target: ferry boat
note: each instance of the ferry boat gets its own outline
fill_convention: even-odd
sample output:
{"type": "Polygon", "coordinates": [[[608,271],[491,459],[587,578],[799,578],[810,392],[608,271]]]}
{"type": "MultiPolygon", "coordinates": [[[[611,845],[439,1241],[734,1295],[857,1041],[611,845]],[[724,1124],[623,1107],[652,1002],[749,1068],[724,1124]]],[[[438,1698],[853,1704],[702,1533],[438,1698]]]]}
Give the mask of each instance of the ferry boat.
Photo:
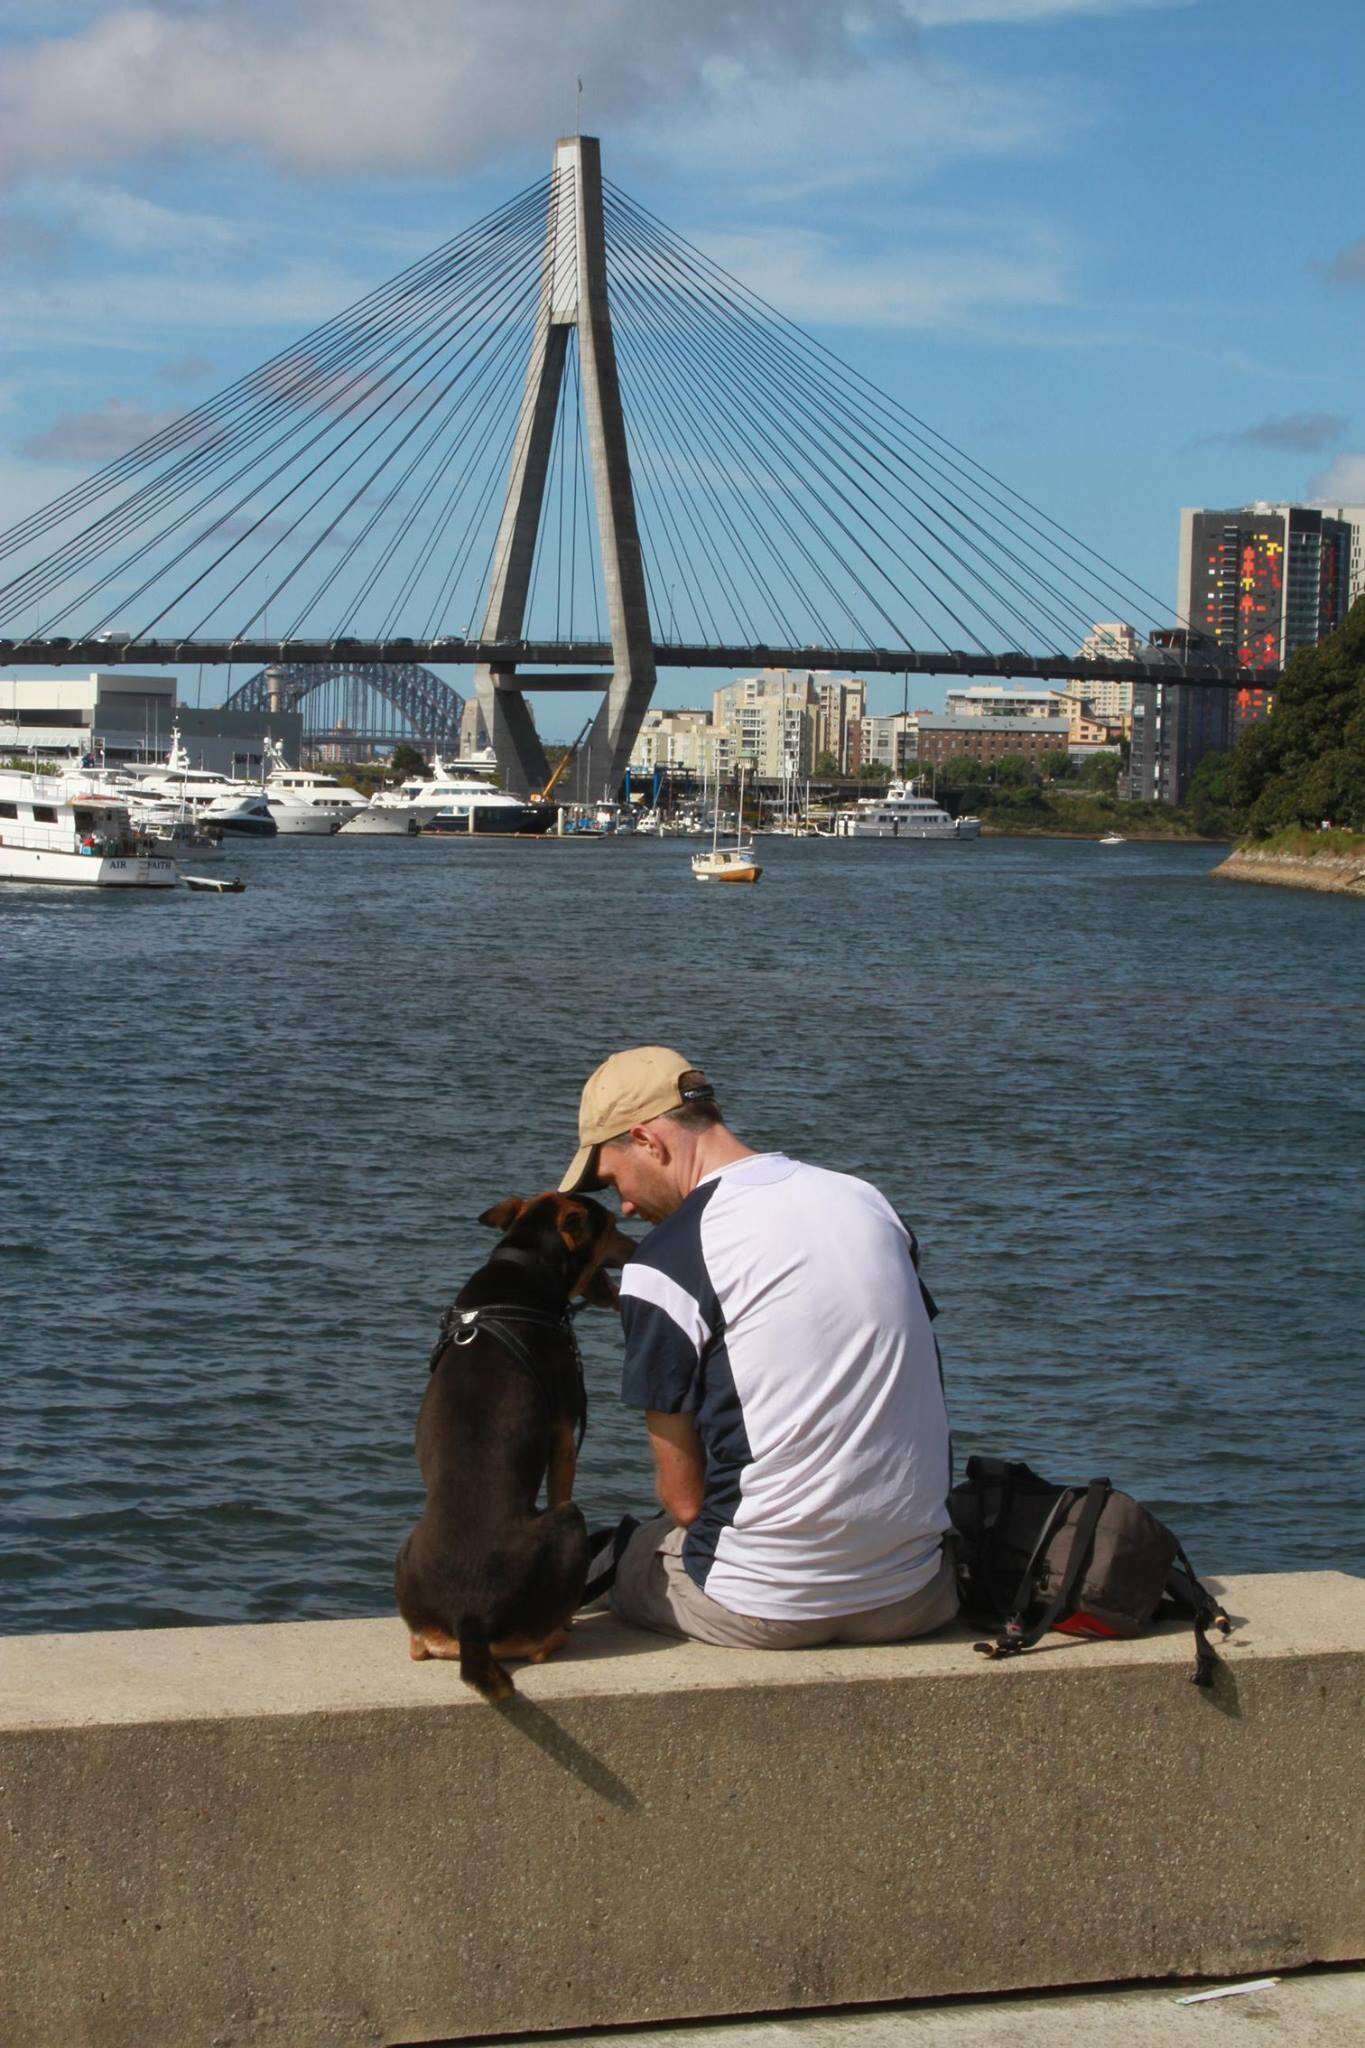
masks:
{"type": "Polygon", "coordinates": [[[367,799],[356,789],[339,783],[334,777],[302,769],[290,769],[280,744],[269,735],[265,741],[266,757],[265,799],[279,832],[288,835],[330,836],[367,806],[367,799]]]}
{"type": "Polygon", "coordinates": [[[175,887],[179,877],[173,860],[147,850],[147,844],[133,829],[127,805],[116,791],[92,788],[86,776],[49,776],[0,769],[0,879],[94,887],[157,888],[175,887]]]}
{"type": "Polygon", "coordinates": [[[981,820],[971,815],[954,819],[932,799],[920,795],[914,783],[891,781],[885,795],[863,798],[855,806],[837,813],[834,825],[835,837],[922,840],[977,839],[981,833],[981,820]]]}

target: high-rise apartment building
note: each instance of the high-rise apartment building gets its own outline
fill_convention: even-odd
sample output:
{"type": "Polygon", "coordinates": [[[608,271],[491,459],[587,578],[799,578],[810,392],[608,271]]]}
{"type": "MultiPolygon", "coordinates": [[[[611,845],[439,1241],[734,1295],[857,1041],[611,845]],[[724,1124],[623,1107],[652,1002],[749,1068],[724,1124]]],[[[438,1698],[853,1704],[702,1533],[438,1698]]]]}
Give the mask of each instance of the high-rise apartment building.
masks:
{"type": "Polygon", "coordinates": [[[1351,535],[1348,580],[1348,607],[1365,594],[1365,505],[1325,506],[1321,508],[1325,517],[1344,523],[1351,529],[1351,535]]]}
{"type": "MultiPolygon", "coordinates": [[[[1314,507],[1263,503],[1225,510],[1184,508],[1181,517],[1177,613],[1190,627],[1235,652],[1239,666],[1253,671],[1280,668],[1299,648],[1317,643],[1341,624],[1349,607],[1354,532],[1351,522],[1314,507]]],[[[1232,737],[1271,708],[1274,690],[1248,684],[1235,694],[1232,737]]]]}
{"type": "MultiPolygon", "coordinates": [[[[1095,718],[1101,722],[1126,725],[1131,716],[1133,700],[1133,682],[1093,678],[1066,685],[1068,696],[1088,703],[1095,718]]],[[[1077,652],[1080,658],[1091,660],[1135,661],[1143,654],[1145,644],[1136,627],[1125,621],[1108,621],[1094,624],[1077,652]]]]}
{"type": "Polygon", "coordinates": [[[1134,799],[1179,804],[1185,800],[1194,771],[1207,752],[1226,750],[1232,742],[1235,709],[1229,689],[1207,685],[1143,681],[1135,685],[1128,771],[1120,792],[1134,799]]]}
{"type": "Polygon", "coordinates": [[[813,770],[821,706],[820,693],[810,671],[768,670],[721,687],[713,693],[713,723],[720,732],[728,731],[734,739],[733,759],[746,761],[752,773],[763,779],[806,779],[813,770]]]}
{"type": "Polygon", "coordinates": [[[835,763],[840,774],[856,774],[861,761],[861,724],[866,715],[866,682],[861,678],[823,676],[816,679],[818,706],[815,742],[816,763],[827,758],[835,763]]]}

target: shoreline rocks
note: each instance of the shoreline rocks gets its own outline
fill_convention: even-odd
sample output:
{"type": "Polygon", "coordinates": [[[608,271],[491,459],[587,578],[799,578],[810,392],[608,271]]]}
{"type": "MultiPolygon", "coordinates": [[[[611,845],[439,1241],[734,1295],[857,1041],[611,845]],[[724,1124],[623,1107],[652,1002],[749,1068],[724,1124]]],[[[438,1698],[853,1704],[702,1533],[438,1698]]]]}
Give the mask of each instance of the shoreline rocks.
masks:
{"type": "Polygon", "coordinates": [[[1213,872],[1215,876],[1232,880],[1350,895],[1365,899],[1365,851],[1358,855],[1305,855],[1269,848],[1262,850],[1252,846],[1238,846],[1213,872]]]}

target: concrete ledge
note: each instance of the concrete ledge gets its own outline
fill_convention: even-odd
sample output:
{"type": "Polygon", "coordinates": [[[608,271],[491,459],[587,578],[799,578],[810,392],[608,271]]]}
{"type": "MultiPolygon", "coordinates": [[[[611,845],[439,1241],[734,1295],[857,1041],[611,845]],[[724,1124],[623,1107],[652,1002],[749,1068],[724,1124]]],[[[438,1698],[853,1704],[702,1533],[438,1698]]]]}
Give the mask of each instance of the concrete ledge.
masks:
{"type": "Polygon", "coordinates": [[[1362,1797],[1365,1583],[1329,1573],[1224,1581],[1228,1609],[1242,1620],[1212,1695],[1190,1686],[1187,1631],[1105,1646],[1055,1638],[1022,1663],[988,1667],[965,1633],[903,1648],[760,1655],[670,1644],[590,1619],[560,1660],[520,1674],[521,1702],[498,1713],[464,1690],[449,1666],[409,1664],[397,1620],[7,1639],[0,1644],[0,2038],[7,2048],[371,2045],[1186,1974],[1249,1974],[1365,1955],[1365,1801],[1362,1797]]]}

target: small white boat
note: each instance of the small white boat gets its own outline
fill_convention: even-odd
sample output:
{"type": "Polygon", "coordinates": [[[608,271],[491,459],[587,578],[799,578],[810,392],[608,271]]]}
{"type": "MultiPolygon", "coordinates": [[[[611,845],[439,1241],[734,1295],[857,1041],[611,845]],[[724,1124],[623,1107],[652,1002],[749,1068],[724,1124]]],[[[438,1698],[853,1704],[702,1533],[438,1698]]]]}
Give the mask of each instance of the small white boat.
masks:
{"type": "Polygon", "coordinates": [[[148,842],[134,831],[125,800],[116,791],[93,788],[87,775],[46,776],[0,770],[0,879],[81,886],[136,888],[174,887],[179,879],[173,860],[148,850],[148,842]]]}
{"type": "Polygon", "coordinates": [[[1123,835],[1113,832],[1101,836],[1098,842],[1100,845],[1107,846],[1121,845],[1127,843],[1123,835]]]}
{"type": "Polygon", "coordinates": [[[191,891],[222,894],[244,892],[246,884],[239,876],[230,879],[222,878],[185,875],[183,879],[186,887],[191,891]]]}
{"type": "Polygon", "coordinates": [[[736,843],[729,847],[719,847],[719,784],[713,818],[712,844],[709,851],[691,856],[693,879],[703,882],[755,884],[760,878],[763,868],[756,862],[753,844],[743,840],[743,814],[744,770],[741,766],[736,820],[736,843]]]}
{"type": "Polygon", "coordinates": [[[729,848],[719,848],[692,856],[692,870],[695,880],[706,882],[756,883],[764,870],[755,860],[752,846],[737,845],[729,848]]]}

